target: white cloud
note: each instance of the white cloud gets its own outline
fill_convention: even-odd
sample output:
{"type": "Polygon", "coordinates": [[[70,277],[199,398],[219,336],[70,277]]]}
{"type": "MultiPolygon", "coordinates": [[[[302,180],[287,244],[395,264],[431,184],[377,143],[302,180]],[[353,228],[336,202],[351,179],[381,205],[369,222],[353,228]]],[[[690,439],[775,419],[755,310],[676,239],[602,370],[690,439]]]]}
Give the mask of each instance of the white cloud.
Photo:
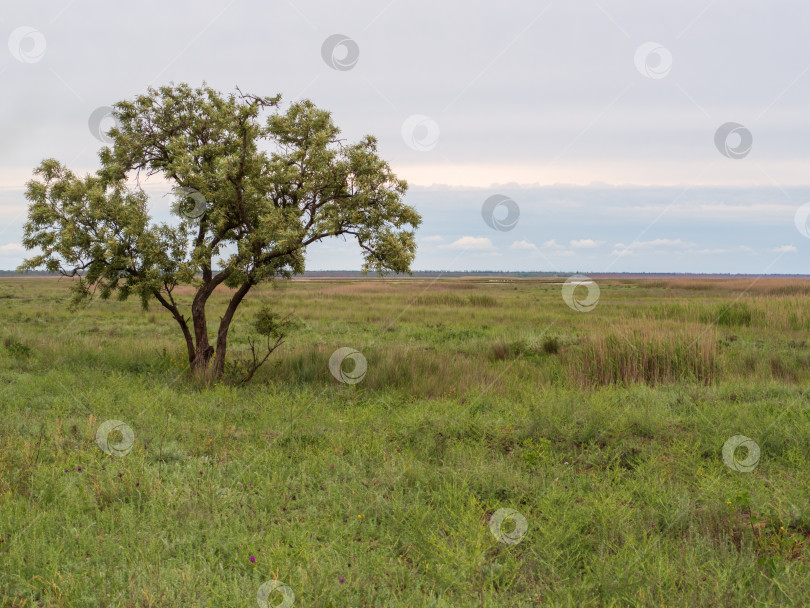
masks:
{"type": "Polygon", "coordinates": [[[597,247],[604,242],[600,241],[595,241],[591,239],[581,239],[579,240],[571,240],[569,245],[573,248],[578,249],[589,249],[597,247]]]}
{"type": "Polygon", "coordinates": [[[569,257],[574,255],[573,251],[568,249],[564,246],[556,242],[557,241],[553,239],[543,243],[543,248],[547,250],[549,256],[554,257],[569,257]]]}
{"type": "Polygon", "coordinates": [[[0,246],[0,252],[7,253],[24,253],[26,250],[24,246],[20,244],[16,243],[11,243],[0,246]]]}
{"type": "Polygon", "coordinates": [[[797,247],[790,245],[785,245],[770,249],[770,251],[777,253],[793,253],[797,252],[797,247]]]}
{"type": "Polygon", "coordinates": [[[764,221],[772,222],[776,218],[787,218],[792,217],[796,210],[795,205],[787,204],[772,200],[739,204],[731,204],[723,202],[709,202],[685,200],[680,200],[677,205],[652,203],[626,206],[610,205],[604,208],[606,212],[632,214],[637,217],[646,217],[655,218],[666,212],[667,217],[674,219],[699,219],[703,221],[719,221],[746,224],[756,223],[764,221]]]}
{"type": "Polygon", "coordinates": [[[537,248],[534,244],[529,242],[525,240],[521,240],[519,241],[515,241],[510,245],[510,249],[520,250],[533,251],[537,250],[537,248]]]}
{"type": "MultiPolygon", "coordinates": [[[[757,251],[751,247],[742,245],[729,248],[698,248],[696,243],[683,241],[679,239],[657,239],[649,241],[632,243],[628,245],[617,243],[611,254],[617,256],[662,254],[675,256],[696,255],[730,254],[737,252],[758,255],[757,251]]],[[[779,252],[783,250],[787,252],[796,250],[791,245],[769,250],[779,252]]]]}
{"type": "Polygon", "coordinates": [[[486,237],[463,236],[452,243],[440,247],[447,249],[466,250],[489,251],[493,250],[494,247],[490,239],[486,237]]]}
{"type": "Polygon", "coordinates": [[[628,250],[647,249],[655,247],[669,247],[684,248],[695,247],[697,244],[690,242],[685,242],[680,239],[668,239],[665,238],[646,241],[635,241],[627,245],[620,243],[615,244],[615,248],[621,250],[628,250]]]}
{"type": "MultiPolygon", "coordinates": [[[[718,254],[725,253],[731,253],[733,250],[719,248],[711,249],[702,249],[689,253],[694,253],[700,255],[718,254]]],[[[682,253],[681,251],[677,253],[682,253]]]]}

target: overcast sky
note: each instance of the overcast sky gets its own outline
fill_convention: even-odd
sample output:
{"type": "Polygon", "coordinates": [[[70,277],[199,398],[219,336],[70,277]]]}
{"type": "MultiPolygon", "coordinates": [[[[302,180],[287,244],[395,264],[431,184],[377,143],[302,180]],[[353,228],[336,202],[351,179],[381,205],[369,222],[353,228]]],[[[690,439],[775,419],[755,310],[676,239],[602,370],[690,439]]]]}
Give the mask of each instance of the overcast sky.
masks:
{"type": "MultiPolygon", "coordinates": [[[[274,2],[224,1],[113,3],[50,0],[20,3],[0,9],[0,80],[4,94],[0,99],[0,268],[15,268],[24,254],[19,244],[25,215],[24,184],[42,158],[55,157],[80,172],[95,170],[100,143],[89,124],[95,110],[170,81],[271,95],[279,92],[287,102],[305,97],[330,110],[350,141],[370,132],[379,138],[381,153],[412,186],[406,198],[424,215],[415,269],[807,273],[810,170],[810,3],[727,0],[644,3],[625,1],[507,2],[399,0],[376,2],[278,0],[274,2]]],[[[357,246],[336,241],[312,250],[307,264],[310,269],[359,269],[357,246]]],[[[155,195],[155,219],[168,218],[168,199],[155,195]]]]}

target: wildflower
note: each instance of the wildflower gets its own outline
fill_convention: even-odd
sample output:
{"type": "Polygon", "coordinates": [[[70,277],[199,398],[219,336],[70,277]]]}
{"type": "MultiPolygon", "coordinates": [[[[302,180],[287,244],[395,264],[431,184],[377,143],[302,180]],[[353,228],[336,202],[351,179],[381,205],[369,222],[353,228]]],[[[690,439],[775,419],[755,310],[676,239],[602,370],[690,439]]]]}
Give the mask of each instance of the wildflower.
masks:
{"type": "Polygon", "coordinates": [[[255,563],[256,559],[254,556],[251,556],[250,558],[250,562],[253,563],[255,563]]]}
{"type": "Polygon", "coordinates": [[[136,487],[140,486],[139,485],[139,482],[136,482],[136,487]]]}
{"type": "Polygon", "coordinates": [[[80,472],[82,471],[82,467],[80,465],[78,468],[77,466],[77,471],[80,472]]]}
{"type": "Polygon", "coordinates": [[[343,577],[342,576],[339,580],[340,583],[344,583],[345,582],[345,578],[343,577]]]}

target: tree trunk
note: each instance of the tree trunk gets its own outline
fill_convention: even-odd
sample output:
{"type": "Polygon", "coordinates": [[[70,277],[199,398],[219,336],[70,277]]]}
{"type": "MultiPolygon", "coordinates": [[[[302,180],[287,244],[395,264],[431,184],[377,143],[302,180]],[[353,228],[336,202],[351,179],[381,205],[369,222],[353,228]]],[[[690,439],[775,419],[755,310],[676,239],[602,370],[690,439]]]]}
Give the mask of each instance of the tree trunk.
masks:
{"type": "Polygon", "coordinates": [[[214,373],[217,378],[221,377],[224,371],[224,366],[227,349],[227,336],[232,319],[240,303],[254,284],[249,281],[239,288],[232,298],[220,322],[217,337],[214,366],[214,373]]]}
{"type": "Polygon", "coordinates": [[[170,311],[173,317],[181,328],[186,344],[189,362],[190,366],[195,357],[195,350],[194,341],[185,319],[178,309],[173,300],[168,300],[162,296],[158,290],[154,290],[154,295],[163,307],[170,311]]]}
{"type": "Polygon", "coordinates": [[[187,326],[183,323],[181,325],[186,343],[187,351],[189,362],[190,365],[194,359],[195,353],[195,348],[193,339],[187,326]]]}
{"type": "Polygon", "coordinates": [[[173,316],[180,326],[186,343],[188,357],[190,365],[193,362],[195,354],[194,340],[184,319],[175,309],[173,316]]]}
{"type": "Polygon", "coordinates": [[[203,372],[207,369],[209,361],[214,353],[214,348],[206,343],[202,344],[198,343],[194,352],[194,357],[190,363],[191,369],[196,372],[203,372]]]}
{"type": "Polygon", "coordinates": [[[203,286],[197,293],[192,304],[192,317],[194,330],[195,346],[193,355],[190,359],[190,366],[193,371],[199,373],[206,371],[210,360],[214,352],[214,348],[209,343],[208,339],[206,313],[205,309],[206,303],[211,291],[207,286],[203,286]]]}

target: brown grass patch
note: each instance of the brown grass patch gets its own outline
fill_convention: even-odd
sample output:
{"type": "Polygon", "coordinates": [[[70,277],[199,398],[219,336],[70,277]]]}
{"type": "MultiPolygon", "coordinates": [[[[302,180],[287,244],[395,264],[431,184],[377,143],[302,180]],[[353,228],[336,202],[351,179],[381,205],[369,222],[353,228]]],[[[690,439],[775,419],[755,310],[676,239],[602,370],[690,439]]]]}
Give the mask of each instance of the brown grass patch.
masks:
{"type": "Polygon", "coordinates": [[[714,331],[698,327],[664,333],[645,325],[620,329],[601,335],[585,339],[579,348],[572,352],[569,362],[569,373],[580,385],[589,386],[641,383],[651,385],[681,381],[689,381],[706,384],[713,382],[718,375],[717,342],[714,331]]]}

